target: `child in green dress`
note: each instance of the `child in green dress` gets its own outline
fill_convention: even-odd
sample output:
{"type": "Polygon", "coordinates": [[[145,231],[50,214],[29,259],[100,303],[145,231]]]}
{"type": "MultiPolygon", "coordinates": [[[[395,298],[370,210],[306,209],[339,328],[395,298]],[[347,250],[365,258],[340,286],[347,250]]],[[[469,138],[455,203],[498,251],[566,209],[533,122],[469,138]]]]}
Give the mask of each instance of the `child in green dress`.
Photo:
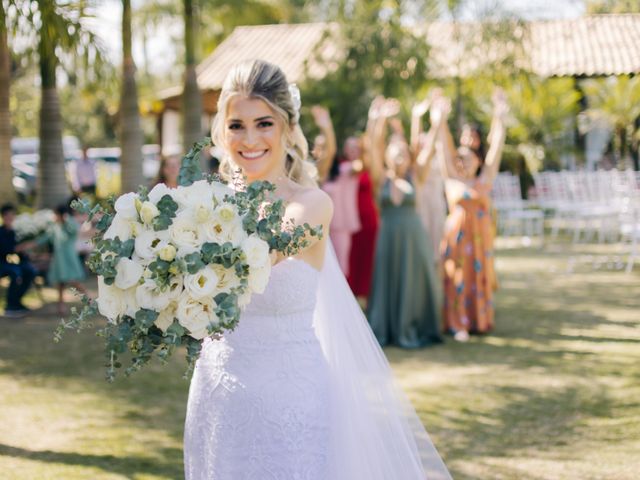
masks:
{"type": "Polygon", "coordinates": [[[57,286],[59,296],[57,312],[63,316],[66,312],[64,301],[64,291],[67,285],[74,287],[83,294],[87,291],[80,282],[85,279],[85,273],[76,250],[76,244],[79,227],[69,210],[68,205],[61,205],[56,208],[56,222],[40,240],[39,243],[50,242],[54,248],[47,276],[48,284],[57,286]]]}

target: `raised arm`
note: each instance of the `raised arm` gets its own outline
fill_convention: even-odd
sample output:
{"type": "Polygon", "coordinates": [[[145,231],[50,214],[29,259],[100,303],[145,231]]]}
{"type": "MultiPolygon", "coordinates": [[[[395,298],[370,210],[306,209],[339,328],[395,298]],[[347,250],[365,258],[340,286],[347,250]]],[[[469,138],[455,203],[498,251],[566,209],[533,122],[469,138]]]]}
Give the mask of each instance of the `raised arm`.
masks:
{"type": "Polygon", "coordinates": [[[366,166],[370,174],[373,183],[377,186],[382,177],[384,154],[384,133],[386,129],[386,119],[382,114],[382,108],[385,102],[384,98],[380,96],[374,99],[369,109],[366,136],[367,142],[368,157],[366,166]]]}
{"type": "Polygon", "coordinates": [[[489,148],[486,155],[482,174],[491,184],[498,173],[504,145],[506,138],[506,130],[505,119],[508,112],[508,105],[506,101],[506,97],[502,89],[496,89],[493,95],[493,116],[488,139],[489,148]]]}
{"type": "Polygon", "coordinates": [[[426,114],[429,108],[429,100],[426,99],[421,102],[414,105],[412,109],[411,127],[410,134],[410,147],[413,161],[415,161],[419,155],[420,147],[420,138],[423,131],[422,123],[424,115],[426,114]]]}
{"type": "Polygon", "coordinates": [[[437,151],[442,157],[441,166],[443,178],[456,178],[459,176],[456,169],[455,164],[456,149],[454,141],[447,122],[451,107],[450,101],[445,97],[440,97],[435,100],[431,110],[431,124],[440,124],[440,128],[436,131],[436,145],[437,151]]]}
{"type": "Polygon", "coordinates": [[[326,142],[323,151],[316,160],[316,166],[318,170],[318,176],[320,183],[323,183],[327,178],[337,151],[337,146],[335,133],[329,112],[326,108],[316,105],[311,108],[311,113],[317,126],[324,137],[326,142]]]}

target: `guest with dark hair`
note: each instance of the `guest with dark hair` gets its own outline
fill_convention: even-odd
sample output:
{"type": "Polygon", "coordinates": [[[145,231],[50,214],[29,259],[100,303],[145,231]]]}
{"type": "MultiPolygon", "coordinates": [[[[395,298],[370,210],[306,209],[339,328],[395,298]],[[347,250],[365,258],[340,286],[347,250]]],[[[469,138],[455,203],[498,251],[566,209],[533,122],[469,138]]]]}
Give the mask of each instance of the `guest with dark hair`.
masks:
{"type": "Polygon", "coordinates": [[[11,279],[7,294],[7,301],[5,309],[5,316],[15,318],[22,317],[30,310],[22,304],[22,298],[30,286],[36,275],[36,271],[22,252],[33,246],[33,242],[17,243],[13,225],[16,215],[16,207],[11,204],[4,204],[0,209],[0,215],[2,219],[2,226],[0,226],[0,278],[7,276],[11,279]]]}

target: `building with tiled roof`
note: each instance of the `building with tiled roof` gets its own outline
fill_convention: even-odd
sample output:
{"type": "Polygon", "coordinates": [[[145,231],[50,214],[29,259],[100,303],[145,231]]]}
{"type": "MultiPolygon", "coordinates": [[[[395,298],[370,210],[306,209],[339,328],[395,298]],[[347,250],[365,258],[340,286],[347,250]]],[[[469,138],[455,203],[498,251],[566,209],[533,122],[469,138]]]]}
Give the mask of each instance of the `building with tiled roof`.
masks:
{"type": "MultiPolygon", "coordinates": [[[[588,77],[640,73],[640,14],[611,14],[586,16],[573,19],[549,20],[514,24],[512,30],[513,40],[498,40],[506,37],[492,34],[492,29],[473,22],[434,22],[425,27],[425,41],[430,45],[429,74],[432,78],[448,78],[456,76],[469,76],[509,57],[526,69],[542,77],[563,76],[588,77]]],[[[204,97],[204,107],[207,115],[213,115],[219,91],[226,75],[233,65],[245,59],[259,58],[280,65],[290,82],[302,82],[306,76],[321,78],[328,69],[337,67],[341,57],[341,49],[326,31],[339,28],[336,24],[310,23],[249,26],[238,27],[197,67],[198,81],[204,97]],[[315,59],[315,52],[320,52],[321,62],[315,59]]],[[[163,143],[176,141],[179,104],[182,87],[175,87],[160,93],[164,105],[163,112],[174,118],[163,118],[163,143]]]]}

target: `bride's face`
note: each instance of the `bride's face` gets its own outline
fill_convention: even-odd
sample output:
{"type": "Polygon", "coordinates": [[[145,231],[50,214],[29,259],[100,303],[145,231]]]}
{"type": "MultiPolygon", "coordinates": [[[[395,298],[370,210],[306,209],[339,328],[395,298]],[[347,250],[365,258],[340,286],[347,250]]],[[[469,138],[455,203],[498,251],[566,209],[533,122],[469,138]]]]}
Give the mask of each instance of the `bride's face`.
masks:
{"type": "Polygon", "coordinates": [[[284,125],[267,103],[260,99],[238,96],[234,96],[229,101],[225,123],[225,143],[232,160],[240,167],[249,180],[266,178],[284,168],[285,150],[283,135],[284,125]]]}

